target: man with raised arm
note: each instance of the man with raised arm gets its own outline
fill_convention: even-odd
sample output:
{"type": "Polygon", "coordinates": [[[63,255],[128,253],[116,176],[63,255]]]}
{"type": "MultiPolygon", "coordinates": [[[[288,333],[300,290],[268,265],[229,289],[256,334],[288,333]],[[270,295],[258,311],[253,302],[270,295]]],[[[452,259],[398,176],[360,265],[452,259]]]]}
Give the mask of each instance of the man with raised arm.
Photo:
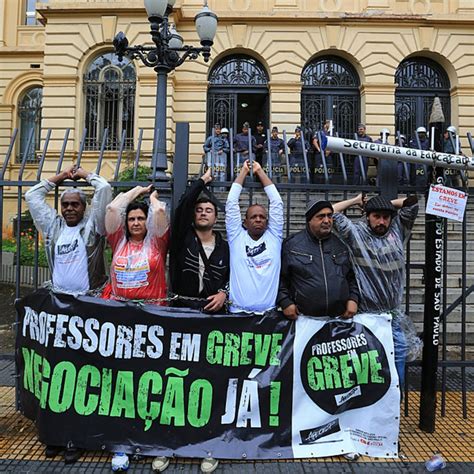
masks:
{"type": "Polygon", "coordinates": [[[229,193],[226,204],[226,228],[230,251],[230,312],[247,312],[262,313],[275,307],[278,288],[281,259],[281,251],[283,227],[283,202],[275,186],[257,162],[252,163],[253,174],[260,180],[269,199],[269,213],[262,204],[253,204],[246,211],[243,226],[239,203],[239,199],[246,176],[250,173],[250,163],[248,159],[244,164],[229,193]]]}
{"type": "Polygon", "coordinates": [[[218,215],[216,203],[208,196],[202,194],[212,179],[210,167],[203,176],[194,182],[182,197],[174,213],[170,251],[170,272],[172,291],[183,298],[177,300],[177,306],[185,306],[210,312],[216,312],[222,310],[227,296],[229,275],[229,246],[218,231],[214,230],[218,215]],[[185,298],[193,296],[194,300],[185,298]]]}
{"type": "MultiPolygon", "coordinates": [[[[48,263],[51,272],[53,291],[70,294],[83,294],[102,286],[107,279],[104,258],[105,234],[105,218],[106,208],[112,198],[111,187],[105,179],[94,173],[90,173],[81,168],[72,166],[55,176],[43,180],[28,191],[25,196],[36,227],[43,235],[48,263]],[[67,179],[77,180],[84,179],[96,190],[89,210],[86,214],[86,197],[81,188],[67,188],[60,196],[61,215],[46,202],[46,195],[67,179]]],[[[47,445],[45,451],[46,457],[54,457],[64,451],[65,464],[73,463],[79,459],[83,451],[77,448],[47,445]]]]}
{"type": "Polygon", "coordinates": [[[392,314],[392,325],[395,353],[395,359],[401,387],[404,380],[405,361],[407,350],[407,342],[400,326],[402,319],[406,317],[401,309],[405,279],[405,256],[404,247],[410,236],[418,211],[418,202],[416,196],[391,200],[381,196],[376,196],[367,201],[361,193],[357,197],[334,204],[334,227],[341,239],[346,242],[352,253],[355,274],[361,290],[359,302],[360,312],[388,312],[392,314]],[[365,207],[366,217],[354,223],[341,213],[352,206],[365,207]]]}
{"type": "Polygon", "coordinates": [[[25,198],[27,202],[36,227],[43,235],[48,263],[52,276],[53,291],[72,294],[82,294],[100,287],[107,280],[103,255],[105,243],[105,218],[106,208],[112,199],[111,187],[105,179],[94,173],[90,173],[81,168],[71,167],[48,179],[44,179],[25,194],[25,198]],[[77,180],[83,179],[93,186],[95,191],[89,211],[86,212],[86,197],[81,188],[67,188],[61,195],[60,199],[61,215],[46,202],[46,195],[67,179],[77,180]]]}

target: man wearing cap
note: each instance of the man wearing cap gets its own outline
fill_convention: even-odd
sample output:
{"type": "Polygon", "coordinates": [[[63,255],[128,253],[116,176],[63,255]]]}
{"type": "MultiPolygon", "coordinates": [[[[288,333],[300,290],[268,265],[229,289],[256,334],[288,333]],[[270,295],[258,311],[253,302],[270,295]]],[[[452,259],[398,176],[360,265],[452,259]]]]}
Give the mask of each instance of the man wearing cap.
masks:
{"type": "MultiPolygon", "coordinates": [[[[368,156],[355,156],[354,167],[353,184],[355,185],[364,184],[364,174],[367,179],[368,167],[368,156]],[[362,174],[362,168],[365,171],[362,174]]],[[[372,138],[366,134],[366,127],[364,123],[359,123],[357,130],[357,140],[365,142],[373,142],[372,138]]]]}
{"type": "Polygon", "coordinates": [[[284,153],[284,149],[285,145],[283,140],[278,136],[278,127],[274,126],[272,130],[269,143],[267,139],[264,143],[264,152],[266,155],[266,160],[265,165],[269,166],[271,160],[271,162],[273,170],[272,174],[273,178],[278,180],[282,175],[281,168],[281,160],[284,153]],[[270,148],[271,159],[269,161],[268,151],[270,148]]]}
{"type": "Polygon", "coordinates": [[[356,314],[359,300],[359,292],[349,255],[348,249],[338,237],[332,233],[333,221],[333,207],[329,201],[311,201],[308,206],[305,214],[306,220],[306,228],[286,239],[283,244],[279,291],[277,301],[283,310],[284,315],[290,319],[296,319],[299,314],[318,317],[327,316],[350,318],[356,314]]]}
{"type": "Polygon", "coordinates": [[[222,135],[221,130],[221,124],[214,124],[214,135],[210,135],[206,140],[203,147],[205,153],[214,152],[219,155],[223,154],[227,154],[229,150],[229,143],[227,137],[222,135]]]}
{"type": "Polygon", "coordinates": [[[404,247],[410,236],[418,211],[418,204],[416,196],[391,200],[381,196],[372,197],[365,205],[366,218],[354,223],[341,212],[353,206],[363,207],[365,202],[364,195],[360,194],[354,198],[334,204],[334,226],[338,235],[349,247],[354,265],[354,270],[361,292],[359,302],[359,311],[377,313],[388,312],[392,313],[392,326],[395,350],[395,361],[401,385],[403,383],[405,362],[407,347],[400,325],[401,318],[405,317],[401,308],[405,279],[405,260],[404,247]]]}
{"type": "Polygon", "coordinates": [[[328,173],[330,175],[334,174],[334,169],[332,155],[331,151],[326,147],[327,143],[327,136],[332,135],[333,131],[332,128],[332,120],[325,120],[322,125],[322,129],[318,131],[313,135],[312,142],[314,153],[314,176],[319,175],[320,177],[324,176],[324,169],[322,157],[322,153],[324,154],[328,173]],[[321,137],[321,143],[319,142],[321,137]]]}
{"type": "Polygon", "coordinates": [[[256,132],[255,136],[256,144],[256,161],[261,165],[263,164],[264,144],[266,140],[266,134],[264,129],[264,125],[262,121],[258,121],[256,127],[256,132]]]}
{"type": "Polygon", "coordinates": [[[221,125],[218,123],[214,125],[214,135],[209,136],[203,146],[204,151],[206,154],[206,164],[213,167],[217,181],[225,181],[227,178],[227,158],[230,147],[227,135],[222,132],[221,125]]]}
{"type": "Polygon", "coordinates": [[[282,236],[283,232],[283,202],[276,187],[257,162],[252,163],[253,173],[260,181],[269,200],[269,213],[262,204],[253,204],[246,211],[243,226],[239,203],[239,199],[246,176],[250,173],[250,163],[247,159],[243,165],[239,175],[233,184],[227,198],[225,222],[230,251],[230,311],[234,313],[241,312],[263,313],[275,307],[280,273],[282,236]]]}
{"type": "Polygon", "coordinates": [[[295,136],[289,140],[287,144],[291,154],[290,159],[291,172],[295,177],[297,181],[301,182],[305,182],[305,171],[304,150],[307,152],[309,148],[309,145],[306,141],[303,148],[303,145],[302,131],[300,127],[295,127],[295,136]]]}
{"type": "Polygon", "coordinates": [[[173,219],[169,269],[172,289],[174,293],[185,298],[177,299],[177,306],[184,306],[203,310],[207,312],[217,312],[223,309],[228,290],[229,270],[229,250],[228,245],[219,232],[214,229],[218,214],[217,207],[214,201],[206,193],[206,185],[212,181],[211,169],[208,169],[202,177],[195,181],[182,197],[175,211],[173,219]],[[185,297],[193,297],[193,300],[185,297]]]}
{"type": "MultiPolygon", "coordinates": [[[[247,158],[249,153],[249,128],[250,126],[248,122],[245,122],[242,127],[242,132],[235,135],[234,140],[234,150],[240,157],[247,158]]],[[[253,135],[251,139],[251,144],[252,152],[255,153],[256,149],[256,140],[253,135]]]]}

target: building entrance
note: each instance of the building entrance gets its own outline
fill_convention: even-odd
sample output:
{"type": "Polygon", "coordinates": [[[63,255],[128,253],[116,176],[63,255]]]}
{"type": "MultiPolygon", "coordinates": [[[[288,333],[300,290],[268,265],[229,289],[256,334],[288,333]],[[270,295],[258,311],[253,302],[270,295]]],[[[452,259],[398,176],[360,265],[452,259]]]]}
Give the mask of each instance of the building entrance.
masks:
{"type": "Polygon", "coordinates": [[[219,123],[223,127],[232,128],[235,135],[240,132],[244,122],[249,122],[251,129],[254,130],[258,121],[264,122],[265,127],[269,127],[269,104],[268,81],[267,73],[261,64],[253,58],[243,55],[227,56],[210,71],[207,107],[207,133],[210,134],[214,124],[219,123]]]}

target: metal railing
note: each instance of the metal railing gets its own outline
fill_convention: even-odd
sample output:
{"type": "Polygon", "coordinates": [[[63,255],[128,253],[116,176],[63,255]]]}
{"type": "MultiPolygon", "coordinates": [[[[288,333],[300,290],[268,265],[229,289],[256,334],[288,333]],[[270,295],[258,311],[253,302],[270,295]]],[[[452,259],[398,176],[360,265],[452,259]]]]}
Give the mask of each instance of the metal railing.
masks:
{"type": "MultiPolygon", "coordinates": [[[[440,366],[441,414],[445,415],[448,369],[460,370],[462,405],[462,416],[467,417],[467,393],[468,369],[474,367],[474,361],[470,360],[468,351],[474,344],[473,333],[468,331],[468,323],[474,327],[474,305],[468,302],[474,291],[474,262],[472,258],[474,227],[471,214],[474,210],[469,204],[463,224],[448,223],[444,229],[443,281],[440,366]]],[[[310,199],[319,198],[334,201],[344,200],[361,192],[370,193],[385,192],[384,184],[370,178],[363,165],[362,180],[352,185],[353,162],[360,158],[336,154],[330,164],[324,151],[317,153],[305,144],[305,134],[302,135],[301,170],[294,172],[291,162],[292,154],[288,147],[286,131],[282,131],[284,140],[282,152],[272,151],[269,145],[261,163],[276,183],[285,203],[285,231],[286,237],[304,226],[304,210],[310,199]]],[[[26,154],[21,163],[14,165],[12,155],[19,131],[14,131],[0,171],[0,226],[6,228],[5,213],[7,203],[16,208],[14,240],[16,250],[13,263],[8,271],[15,272],[16,297],[20,297],[25,279],[22,267],[30,267],[27,271],[29,285],[36,289],[44,278],[44,270],[40,270],[40,238],[30,221],[31,231],[28,235],[32,260],[29,265],[23,264],[22,243],[26,205],[23,200],[24,191],[45,177],[45,162],[50,166],[54,155],[56,174],[63,168],[70,134],[67,128],[58,154],[49,152],[52,130],[47,130],[38,163],[34,163],[35,179],[25,179],[25,171],[34,165],[27,163],[26,154]],[[5,179],[13,166],[16,177],[5,179]]],[[[93,171],[100,173],[106,159],[113,162],[114,170],[111,184],[116,191],[140,184],[148,184],[148,177],[143,178],[143,164],[149,165],[151,156],[142,152],[143,130],[140,130],[133,156],[124,161],[125,137],[122,133],[121,144],[113,159],[110,152],[106,152],[107,130],[93,171]],[[120,180],[123,168],[130,169],[126,180],[120,180]]],[[[424,262],[422,216],[415,227],[413,236],[407,247],[405,312],[421,315],[424,262]]],[[[173,174],[169,182],[153,182],[162,195],[170,201],[171,213],[188,183],[189,124],[178,123],[177,127],[173,174]]],[[[234,152],[232,130],[226,160],[217,161],[213,151],[205,158],[211,166],[219,165],[218,178],[211,183],[210,188],[223,209],[226,195],[245,157],[255,159],[252,153],[242,156],[234,152]]],[[[261,192],[261,185],[252,177],[248,177],[243,195],[249,204],[266,199],[261,192]]],[[[405,195],[413,193],[424,195],[427,190],[408,184],[398,184],[398,177],[393,176],[399,194],[405,195]]],[[[86,132],[84,131],[75,159],[77,166],[82,162],[86,132]]],[[[60,191],[56,187],[53,204],[58,208],[60,191]]],[[[62,186],[89,186],[80,182],[65,182],[62,186]]],[[[4,266],[2,260],[3,241],[0,241],[0,269],[4,266]]],[[[469,133],[468,142],[474,152],[474,141],[469,133]]],[[[408,411],[408,390],[405,395],[405,411],[408,411]]],[[[474,188],[467,188],[471,200],[474,196],[474,188]]],[[[252,132],[249,130],[249,150],[252,146],[252,132]]],[[[410,363],[408,372],[420,362],[410,363]]]]}

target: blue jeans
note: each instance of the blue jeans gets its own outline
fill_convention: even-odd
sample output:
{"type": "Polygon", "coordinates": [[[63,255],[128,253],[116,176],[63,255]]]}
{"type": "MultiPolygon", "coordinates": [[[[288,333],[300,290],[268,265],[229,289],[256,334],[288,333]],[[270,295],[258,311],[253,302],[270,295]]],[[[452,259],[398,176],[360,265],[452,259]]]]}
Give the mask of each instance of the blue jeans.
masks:
{"type": "Polygon", "coordinates": [[[394,346],[395,363],[399,379],[400,390],[403,391],[404,386],[405,374],[405,366],[407,351],[407,343],[404,332],[401,327],[399,317],[395,314],[393,314],[392,325],[392,330],[394,346]]]}

